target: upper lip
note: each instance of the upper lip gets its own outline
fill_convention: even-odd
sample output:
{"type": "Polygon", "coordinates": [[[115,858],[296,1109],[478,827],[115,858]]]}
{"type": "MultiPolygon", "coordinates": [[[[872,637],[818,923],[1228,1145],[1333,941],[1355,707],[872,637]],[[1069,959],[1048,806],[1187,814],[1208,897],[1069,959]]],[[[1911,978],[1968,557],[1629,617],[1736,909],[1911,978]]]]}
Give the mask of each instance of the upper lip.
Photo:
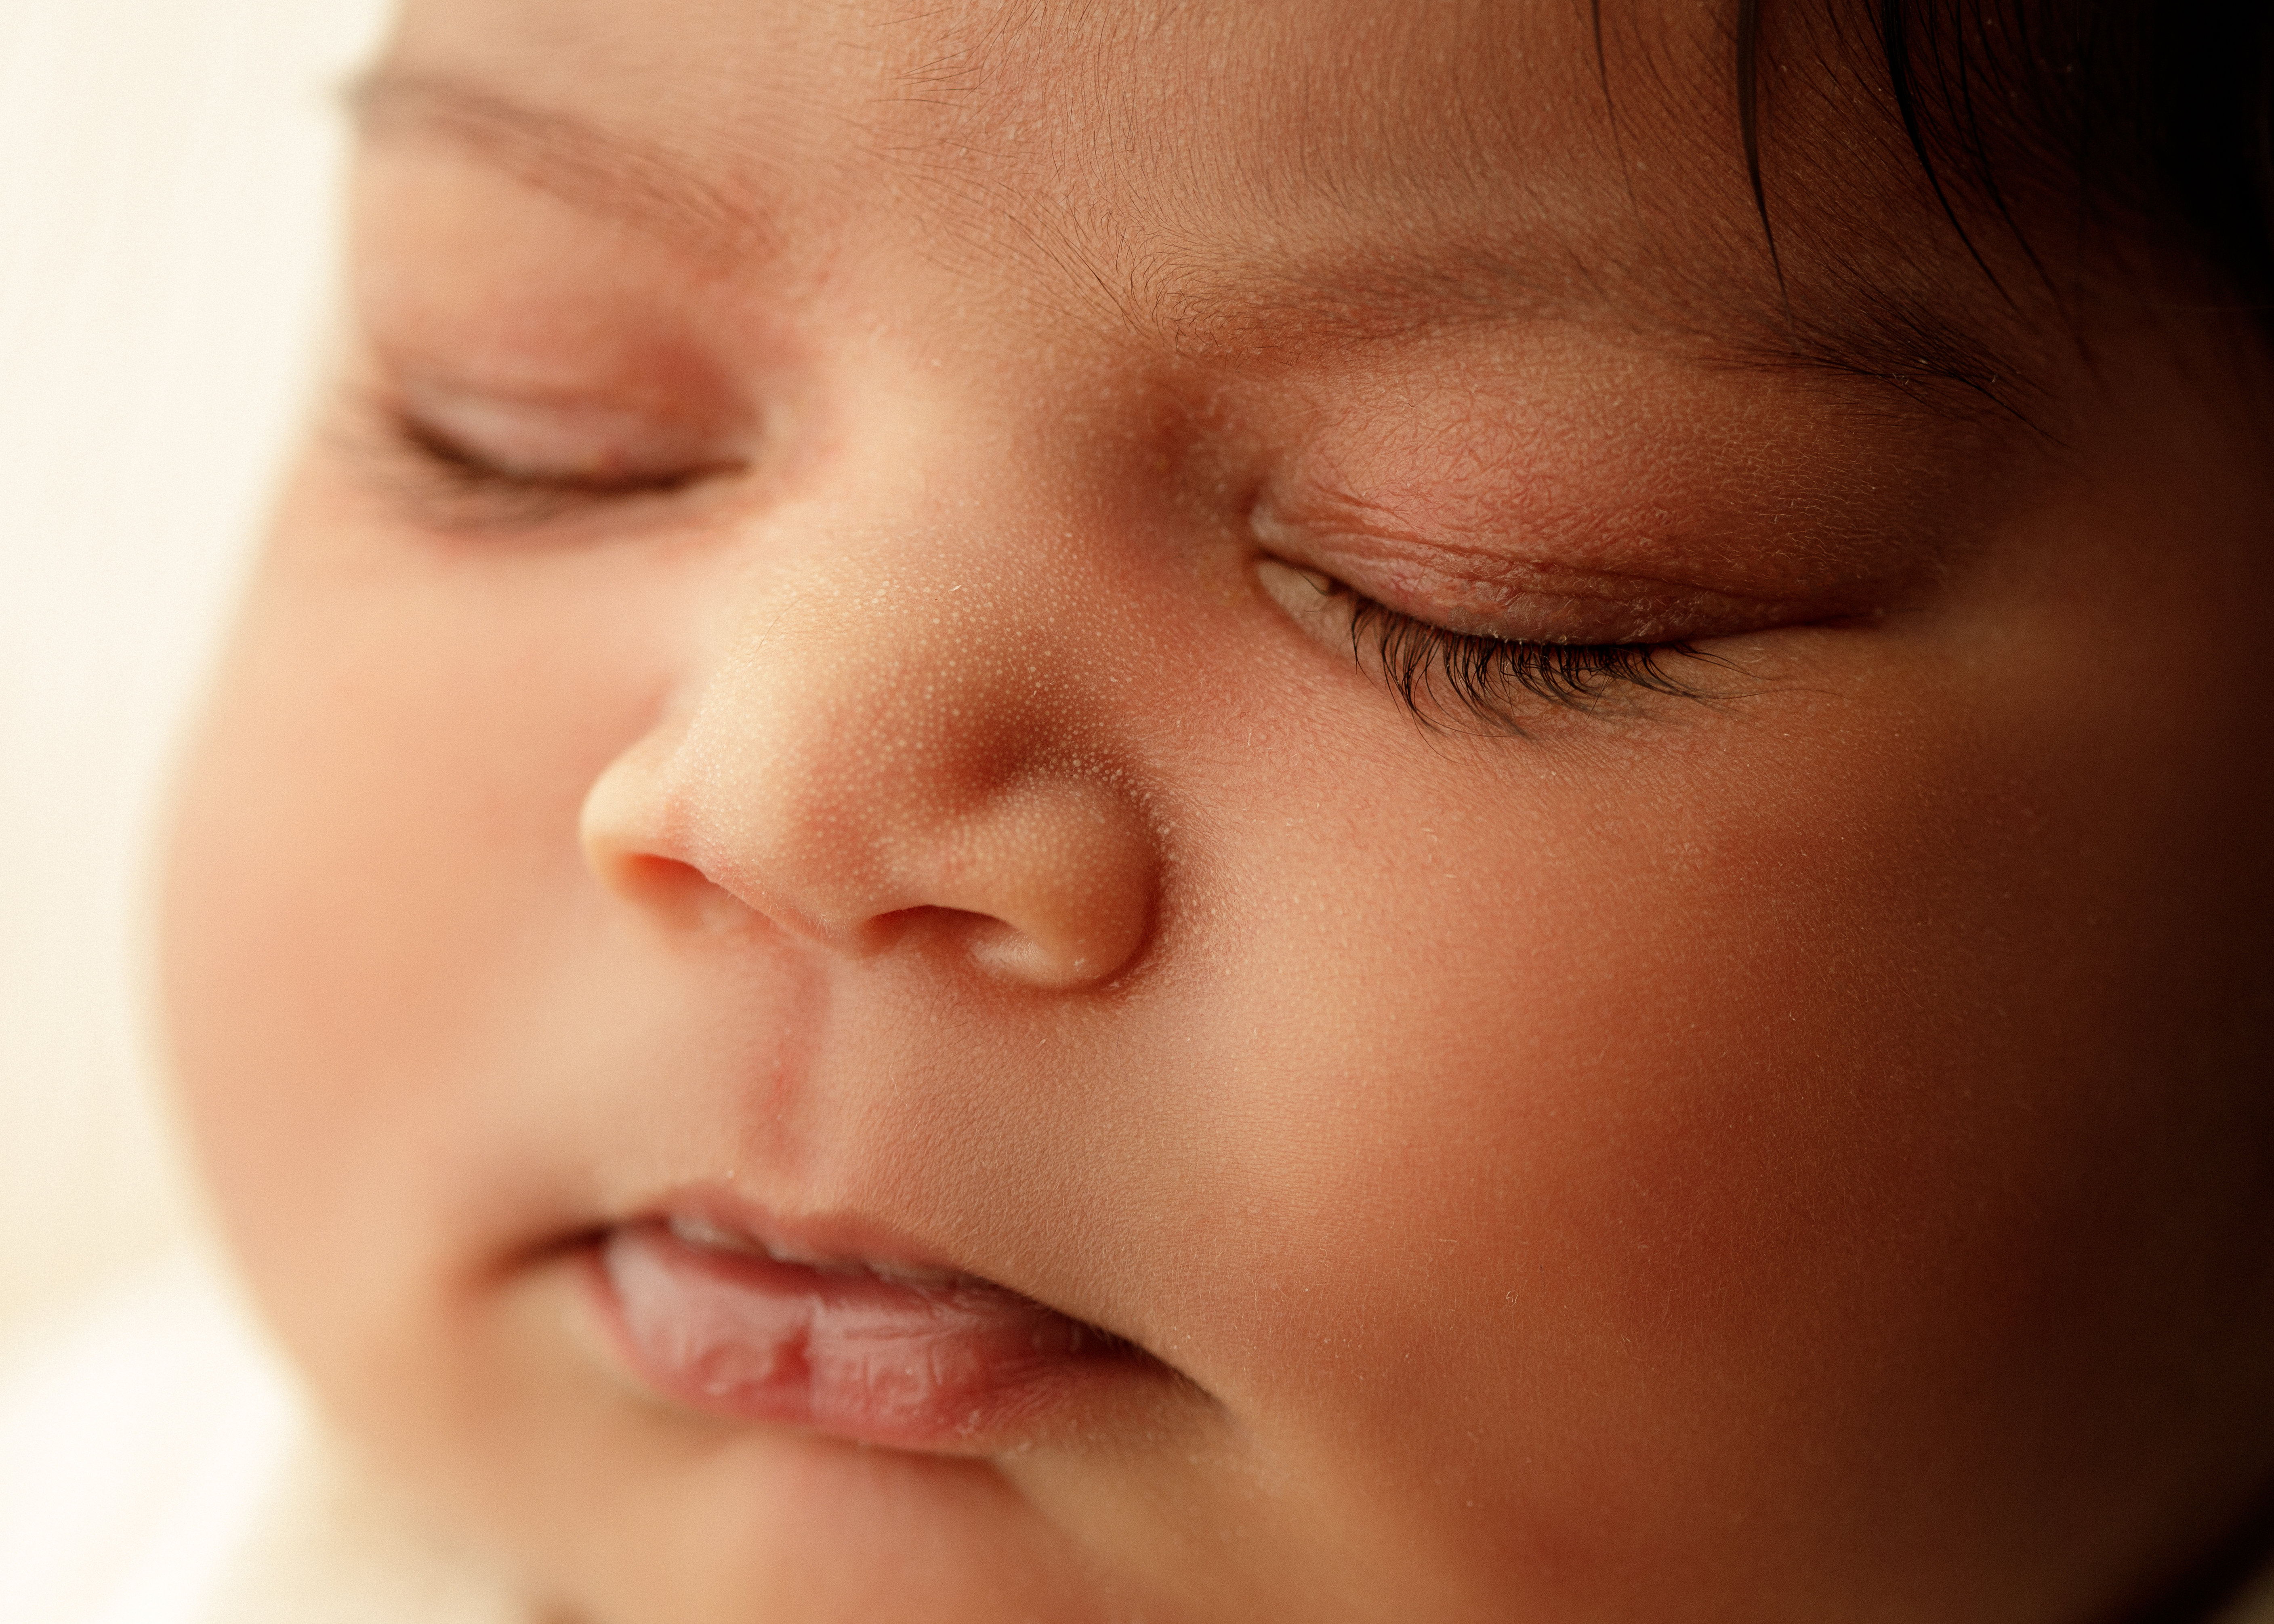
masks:
{"type": "Polygon", "coordinates": [[[767,1257],[776,1262],[798,1265],[826,1274],[865,1273],[886,1280],[924,1285],[985,1284],[963,1273],[869,1255],[846,1255],[810,1249],[796,1241],[786,1241],[719,1223],[702,1213],[674,1211],[663,1222],[678,1238],[696,1245],[767,1257]]]}
{"type": "Polygon", "coordinates": [[[881,1224],[847,1213],[790,1218],[770,1212],[733,1191],[714,1185],[681,1189],[648,1204],[621,1222],[659,1222],[689,1243],[744,1252],[827,1273],[864,1273],[911,1284],[971,1286],[1010,1289],[881,1224]]]}

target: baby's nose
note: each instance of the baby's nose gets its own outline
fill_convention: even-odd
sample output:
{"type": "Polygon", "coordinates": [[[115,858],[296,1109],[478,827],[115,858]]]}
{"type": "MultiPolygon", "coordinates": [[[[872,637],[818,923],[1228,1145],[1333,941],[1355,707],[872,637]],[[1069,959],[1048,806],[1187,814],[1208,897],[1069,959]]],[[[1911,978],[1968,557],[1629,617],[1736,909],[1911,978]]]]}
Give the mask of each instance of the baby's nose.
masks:
{"type": "Polygon", "coordinates": [[[687,921],[749,909],[786,932],[853,958],[894,951],[943,951],[1001,977],[1044,989],[1076,989],[1112,980],[1141,950],[1153,912],[1159,855],[1139,785],[1115,748],[1111,719],[1101,707],[1100,642],[1056,559],[1024,553],[1009,536],[985,548],[937,546],[905,536],[841,540],[806,556],[826,560],[748,591],[719,656],[689,683],[674,713],[610,764],[586,797],[583,831],[589,865],[612,889],[670,917],[687,921]]]}

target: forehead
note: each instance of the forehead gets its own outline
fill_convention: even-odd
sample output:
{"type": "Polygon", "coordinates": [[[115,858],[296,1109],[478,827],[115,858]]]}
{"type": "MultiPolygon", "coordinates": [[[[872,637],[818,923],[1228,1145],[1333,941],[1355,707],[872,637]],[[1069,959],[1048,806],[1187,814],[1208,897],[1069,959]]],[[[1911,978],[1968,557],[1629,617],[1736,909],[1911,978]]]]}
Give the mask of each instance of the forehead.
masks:
{"type": "Polygon", "coordinates": [[[1281,222],[1326,204],[1339,211],[1403,208],[1421,186],[1442,207],[1465,189],[1499,192],[1508,167],[1553,146],[1568,163],[1573,137],[1608,140],[1585,14],[1556,6],[1382,5],[1369,0],[1245,0],[1236,4],[1076,6],[977,3],[921,5],[890,0],[727,4],[712,0],[569,0],[548,5],[529,0],[412,1],[396,44],[396,59],[424,67],[488,67],[537,102],[579,104],[620,124],[748,150],[862,147],[870,159],[920,173],[942,165],[1070,183],[1065,198],[1265,210],[1281,222]]]}
{"type": "MultiPolygon", "coordinates": [[[[944,272],[1010,283],[1045,318],[1095,331],[1140,330],[1181,350],[1265,350],[1289,337],[1367,339],[1461,323],[1577,322],[1678,337],[1739,361],[1768,358],[1914,384],[2011,372],[1998,350],[1997,312],[1888,139],[1891,125],[1864,96],[1789,94],[1774,109],[1784,169],[1806,183],[1779,200],[1784,261],[1773,258],[1741,154],[1726,19],[1696,4],[1385,4],[1377,0],[1251,0],[1230,4],[735,4],[731,0],[413,0],[390,60],[365,99],[371,129],[426,131],[712,258],[742,266],[870,252],[883,236],[944,272]]],[[[1847,72],[1820,51],[1808,56],[1828,84],[1847,72]]]]}

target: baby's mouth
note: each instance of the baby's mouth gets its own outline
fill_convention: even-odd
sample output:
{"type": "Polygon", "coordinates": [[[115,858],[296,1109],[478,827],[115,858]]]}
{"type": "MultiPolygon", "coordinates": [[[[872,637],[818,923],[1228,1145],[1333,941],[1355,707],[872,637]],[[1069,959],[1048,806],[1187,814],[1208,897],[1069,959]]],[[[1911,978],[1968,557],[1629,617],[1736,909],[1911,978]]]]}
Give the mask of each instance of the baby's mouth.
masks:
{"type": "Polygon", "coordinates": [[[619,1350],[643,1384],[680,1404],[727,1417],[799,1425],[862,1442],[930,1451],[981,1453],[1030,1436],[1055,1411],[1134,1379],[1166,1377],[1167,1370],[1126,1342],[987,1281],[926,1265],[855,1254],[840,1255],[756,1234],[697,1213],[672,1213],[611,1228],[597,1247],[597,1285],[619,1350]]]}

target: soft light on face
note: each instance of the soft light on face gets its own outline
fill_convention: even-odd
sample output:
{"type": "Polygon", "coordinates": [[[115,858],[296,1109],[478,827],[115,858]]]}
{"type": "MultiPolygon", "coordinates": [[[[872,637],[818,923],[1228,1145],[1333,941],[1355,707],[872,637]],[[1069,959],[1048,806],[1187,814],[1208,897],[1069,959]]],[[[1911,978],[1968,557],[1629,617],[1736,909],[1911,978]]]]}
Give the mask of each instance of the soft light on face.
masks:
{"type": "MultiPolygon", "coordinates": [[[[2061,1619],[2122,1600],[2191,1557],[2270,1469],[2266,865],[2260,847],[2269,492],[2164,335],[2106,336],[2097,378],[2051,360],[2059,442],[1826,369],[1758,365],[1779,306],[1744,181],[1718,124],[1605,123],[1584,18],[1301,3],[1013,26],[989,10],[489,1],[415,6],[366,104],[344,377],[285,500],[184,793],[167,913],[169,993],[182,1075],[222,1208],[267,1309],[345,1426],[585,1619],[2061,1619]]],[[[1713,22],[1670,10],[1636,37],[1720,107],[1713,22]]],[[[1948,255],[1953,320],[1986,305],[1921,204],[1919,264],[1948,255]]]]}

